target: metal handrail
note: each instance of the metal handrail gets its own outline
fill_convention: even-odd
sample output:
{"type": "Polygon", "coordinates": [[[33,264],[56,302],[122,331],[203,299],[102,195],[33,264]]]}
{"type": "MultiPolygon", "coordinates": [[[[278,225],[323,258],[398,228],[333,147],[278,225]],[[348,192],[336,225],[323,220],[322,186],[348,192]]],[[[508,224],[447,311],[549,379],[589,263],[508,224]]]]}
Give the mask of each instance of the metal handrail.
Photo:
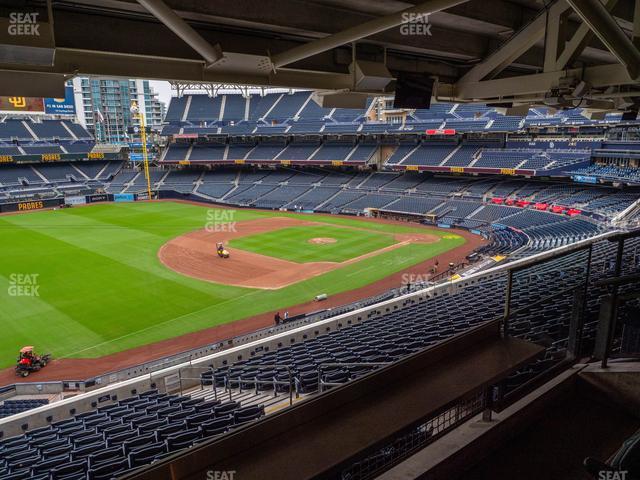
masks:
{"type": "MultiPolygon", "coordinates": [[[[240,377],[232,377],[228,375],[225,378],[225,390],[231,392],[231,388],[229,386],[229,381],[237,379],[239,392],[242,392],[242,383],[251,383],[255,385],[256,395],[257,395],[258,384],[270,384],[274,385],[274,397],[275,395],[275,385],[289,385],[289,402],[291,406],[293,403],[293,393],[295,384],[291,366],[287,364],[260,364],[262,365],[250,366],[243,366],[243,368],[256,369],[267,368],[284,369],[288,372],[289,382],[275,380],[269,381],[258,381],[255,376],[253,379],[243,379],[240,377]]],[[[295,388],[296,392],[296,399],[300,396],[297,388],[295,388]]],[[[213,386],[215,390],[215,380],[213,380],[213,386]]]]}
{"type": "Polygon", "coordinates": [[[323,367],[342,367],[365,366],[384,366],[390,364],[394,362],[332,362],[330,363],[322,363],[318,365],[318,392],[321,393],[324,391],[323,386],[337,386],[342,385],[341,383],[327,382],[322,381],[322,371],[323,367]]]}

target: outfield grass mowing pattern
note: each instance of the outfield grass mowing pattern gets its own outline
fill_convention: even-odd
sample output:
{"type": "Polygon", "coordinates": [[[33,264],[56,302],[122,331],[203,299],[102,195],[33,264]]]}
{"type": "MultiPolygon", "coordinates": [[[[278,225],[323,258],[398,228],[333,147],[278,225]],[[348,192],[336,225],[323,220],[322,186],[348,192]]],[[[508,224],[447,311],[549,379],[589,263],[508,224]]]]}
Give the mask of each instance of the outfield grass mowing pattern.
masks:
{"type": "Polygon", "coordinates": [[[232,247],[299,263],[318,262],[342,262],[383,248],[394,244],[393,235],[330,225],[322,226],[304,226],[290,227],[234,239],[228,244],[232,247]],[[309,243],[315,238],[328,238],[335,239],[336,243],[314,244],[309,243]]]}
{"type": "MultiPolygon", "coordinates": [[[[52,352],[55,357],[97,357],[308,301],[320,293],[334,294],[364,286],[465,243],[462,237],[438,231],[360,221],[356,219],[314,216],[309,218],[328,225],[348,226],[381,232],[380,239],[387,241],[391,234],[417,231],[440,235],[441,241],[430,245],[412,244],[394,249],[279,290],[257,290],[209,283],[181,275],[164,267],[157,258],[158,249],[170,239],[205,226],[210,219],[209,208],[178,203],[154,203],[108,204],[0,217],[0,326],[0,367],[13,366],[19,347],[34,344],[39,351],[52,352]],[[37,275],[38,296],[13,296],[9,294],[16,274],[37,275]]],[[[254,218],[291,215],[286,213],[234,210],[232,220],[240,222],[254,218]]]]}

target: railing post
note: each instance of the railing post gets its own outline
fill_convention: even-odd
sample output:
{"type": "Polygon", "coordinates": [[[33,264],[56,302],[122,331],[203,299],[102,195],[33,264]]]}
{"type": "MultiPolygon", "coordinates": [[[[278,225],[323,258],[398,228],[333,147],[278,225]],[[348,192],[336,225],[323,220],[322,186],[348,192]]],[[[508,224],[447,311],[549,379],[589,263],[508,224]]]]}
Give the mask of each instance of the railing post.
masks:
{"type": "Polygon", "coordinates": [[[503,337],[508,336],[509,324],[509,319],[511,315],[511,298],[513,286],[513,270],[509,270],[508,275],[505,296],[505,301],[503,317],[503,337]]]}
{"type": "Polygon", "coordinates": [[[580,354],[581,350],[584,321],[584,302],[586,298],[583,291],[579,287],[574,291],[573,298],[573,303],[569,328],[567,349],[566,356],[570,359],[576,359],[580,354]]]}
{"type": "Polygon", "coordinates": [[[484,408],[482,414],[482,420],[485,422],[492,422],[492,410],[493,400],[492,389],[489,385],[489,387],[485,387],[483,395],[484,395],[484,408]]]}
{"type": "Polygon", "coordinates": [[[179,384],[179,388],[180,394],[182,397],[183,393],[182,384],[182,380],[181,369],[178,370],[179,384]]]}
{"type": "MultiPolygon", "coordinates": [[[[294,404],[293,403],[293,391],[294,389],[293,378],[291,369],[288,365],[286,368],[287,368],[289,379],[289,397],[290,405],[294,404]]],[[[296,392],[297,394],[297,389],[296,392]]]]}
{"type": "Polygon", "coordinates": [[[577,287],[574,293],[574,300],[569,333],[568,342],[567,357],[576,358],[581,355],[582,351],[583,329],[584,329],[585,303],[588,297],[593,249],[593,244],[589,245],[584,282],[582,288],[577,287]]]}
{"type": "Polygon", "coordinates": [[[606,369],[611,346],[611,342],[613,337],[615,308],[615,300],[613,295],[607,295],[602,299],[598,321],[598,326],[594,356],[597,359],[601,360],[601,367],[606,369]]]}

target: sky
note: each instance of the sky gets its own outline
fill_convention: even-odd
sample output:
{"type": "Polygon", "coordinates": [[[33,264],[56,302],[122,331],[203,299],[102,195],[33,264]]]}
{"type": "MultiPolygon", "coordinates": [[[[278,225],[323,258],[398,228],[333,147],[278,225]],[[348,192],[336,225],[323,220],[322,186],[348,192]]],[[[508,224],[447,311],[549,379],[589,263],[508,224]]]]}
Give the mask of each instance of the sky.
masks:
{"type": "Polygon", "coordinates": [[[172,93],[170,85],[168,81],[162,81],[150,80],[149,82],[151,87],[157,92],[158,92],[160,101],[164,102],[168,106],[172,93]]]}

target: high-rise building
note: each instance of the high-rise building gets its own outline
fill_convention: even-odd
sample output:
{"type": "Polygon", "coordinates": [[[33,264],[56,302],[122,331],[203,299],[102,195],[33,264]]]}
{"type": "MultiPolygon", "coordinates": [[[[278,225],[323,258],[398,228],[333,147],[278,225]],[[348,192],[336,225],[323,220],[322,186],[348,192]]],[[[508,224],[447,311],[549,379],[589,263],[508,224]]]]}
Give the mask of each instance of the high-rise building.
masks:
{"type": "Polygon", "coordinates": [[[165,112],[165,104],[158,99],[158,95],[151,87],[148,80],[100,78],[94,77],[78,77],[73,80],[77,115],[79,123],[83,124],[95,137],[98,142],[115,143],[123,143],[129,140],[128,128],[140,125],[138,119],[133,117],[130,110],[133,101],[137,102],[145,118],[146,125],[153,129],[160,129],[165,112]]]}

